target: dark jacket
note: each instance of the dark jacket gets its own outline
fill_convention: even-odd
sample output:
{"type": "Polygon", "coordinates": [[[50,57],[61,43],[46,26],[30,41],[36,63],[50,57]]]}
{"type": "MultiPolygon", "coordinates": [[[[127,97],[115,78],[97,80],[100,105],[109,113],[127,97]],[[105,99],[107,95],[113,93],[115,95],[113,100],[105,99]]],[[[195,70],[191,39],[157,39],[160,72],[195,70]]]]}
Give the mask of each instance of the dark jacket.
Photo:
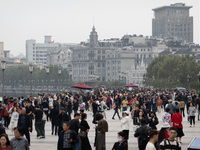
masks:
{"type": "Polygon", "coordinates": [[[79,107],[78,101],[74,102],[73,103],[73,110],[77,110],[76,111],[78,110],[78,105],[79,107]]]}
{"type": "Polygon", "coordinates": [[[64,114],[60,113],[58,117],[58,126],[60,126],[61,127],[63,122],[68,121],[69,121],[69,118],[67,114],[65,112],[64,114]]]}
{"type": "Polygon", "coordinates": [[[59,111],[57,108],[53,108],[52,110],[51,108],[50,115],[50,119],[53,125],[58,125],[59,111]]]}
{"type": "Polygon", "coordinates": [[[148,118],[148,123],[151,128],[153,129],[157,129],[156,125],[159,123],[158,118],[156,117],[154,117],[154,121],[153,122],[153,118],[149,119],[148,118]]]}
{"type": "Polygon", "coordinates": [[[80,129],[84,131],[87,130],[86,128],[80,125],[79,120],[75,119],[74,119],[70,121],[70,130],[74,130],[72,131],[76,132],[77,135],[78,133],[79,128],[80,129]]]}
{"type": "Polygon", "coordinates": [[[115,143],[112,149],[113,150],[128,150],[128,147],[127,142],[123,141],[125,142],[122,142],[121,144],[118,142],[115,143]]]}
{"type": "Polygon", "coordinates": [[[108,132],[108,124],[106,120],[102,119],[98,121],[98,126],[95,128],[102,133],[108,132]]]}
{"type": "MultiPolygon", "coordinates": [[[[69,133],[70,131],[70,137],[72,140],[72,149],[75,150],[75,145],[78,141],[78,137],[76,133],[74,131],[70,130],[69,133]]],[[[64,131],[62,131],[59,135],[58,143],[57,146],[57,150],[63,150],[63,145],[64,135],[64,131]]]]}
{"type": "MultiPolygon", "coordinates": [[[[25,118],[25,119],[27,130],[30,126],[31,128],[31,123],[28,115],[26,114],[24,114],[25,118]]],[[[18,126],[16,126],[20,128],[24,125],[21,124],[21,120],[23,115],[21,113],[19,116],[18,122],[18,126]]]]}

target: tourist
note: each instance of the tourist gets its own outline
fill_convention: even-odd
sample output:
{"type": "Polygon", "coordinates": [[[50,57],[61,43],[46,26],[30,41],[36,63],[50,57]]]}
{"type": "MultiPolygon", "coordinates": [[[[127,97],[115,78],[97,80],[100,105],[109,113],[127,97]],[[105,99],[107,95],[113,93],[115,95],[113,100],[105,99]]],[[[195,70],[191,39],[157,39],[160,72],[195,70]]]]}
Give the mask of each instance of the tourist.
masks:
{"type": "Polygon", "coordinates": [[[106,105],[106,103],[104,99],[103,99],[100,104],[100,107],[103,112],[103,115],[106,120],[106,111],[105,113],[106,109],[110,108],[106,105]]]}
{"type": "Polygon", "coordinates": [[[79,135],[81,139],[81,150],[92,150],[88,137],[88,134],[90,127],[86,120],[87,120],[87,114],[83,113],[81,116],[81,121],[80,126],[83,127],[80,132],[82,136],[79,135]],[[86,129],[83,129],[84,128],[86,129]]]}
{"type": "Polygon", "coordinates": [[[129,112],[128,111],[124,111],[124,113],[122,114],[124,114],[122,118],[121,119],[121,124],[122,132],[124,132],[125,136],[125,138],[126,142],[129,138],[129,112]]]}
{"type": "Polygon", "coordinates": [[[135,137],[137,138],[138,142],[138,146],[139,150],[145,150],[145,148],[149,140],[149,132],[151,129],[150,127],[146,125],[146,121],[145,119],[141,119],[141,125],[140,127],[136,129],[134,136],[135,137]]]}
{"type": "Polygon", "coordinates": [[[48,122],[48,115],[49,107],[49,103],[47,102],[47,98],[44,98],[44,99],[41,105],[42,105],[43,110],[46,115],[46,118],[48,122]]]}
{"type": "Polygon", "coordinates": [[[27,140],[28,139],[26,139],[23,137],[22,136],[23,132],[22,129],[18,128],[14,128],[14,133],[15,137],[11,139],[10,143],[12,150],[29,150],[29,144],[27,140]]]}
{"type": "Polygon", "coordinates": [[[188,114],[190,118],[190,127],[192,126],[192,122],[194,127],[195,125],[195,119],[196,109],[193,103],[190,103],[190,106],[188,110],[188,114]]]}
{"type": "MultiPolygon", "coordinates": [[[[81,126],[79,121],[80,117],[80,115],[81,114],[77,113],[75,114],[74,115],[74,119],[73,119],[69,122],[70,124],[70,130],[74,131],[78,136],[78,133],[79,129],[86,130],[86,128],[81,126]]],[[[75,145],[76,149],[79,150],[80,150],[80,145],[78,141],[75,145]]]]}
{"type": "Polygon", "coordinates": [[[7,134],[4,134],[0,135],[0,150],[12,150],[11,145],[10,147],[10,142],[7,134]]]}
{"type": "Polygon", "coordinates": [[[182,99],[179,104],[180,104],[180,112],[184,118],[185,116],[185,103],[182,99]]]}
{"type": "Polygon", "coordinates": [[[151,128],[155,130],[157,129],[156,125],[159,123],[157,116],[156,116],[155,112],[150,112],[149,115],[148,123],[151,128]]]}
{"type": "Polygon", "coordinates": [[[161,98],[159,96],[156,102],[156,105],[158,113],[161,113],[161,107],[163,102],[161,98]]]}
{"type": "Polygon", "coordinates": [[[55,133],[56,136],[57,134],[58,120],[59,112],[56,104],[55,103],[53,109],[50,110],[50,114],[51,126],[51,130],[52,130],[51,134],[53,135],[55,133]],[[55,128],[55,132],[54,133],[54,128],[55,128]]]}
{"type": "Polygon", "coordinates": [[[116,99],[113,105],[114,113],[112,118],[114,121],[115,117],[116,113],[117,114],[119,119],[120,119],[120,116],[118,111],[120,106],[119,105],[118,99],[117,101],[116,99]]]}
{"type": "Polygon", "coordinates": [[[42,138],[41,130],[42,122],[43,112],[37,104],[36,109],[34,113],[35,123],[35,129],[37,133],[37,138],[40,139],[42,138]]]}
{"type": "Polygon", "coordinates": [[[31,130],[31,125],[29,117],[26,113],[26,109],[24,108],[22,108],[21,113],[19,116],[18,122],[18,126],[17,127],[21,129],[21,132],[20,132],[22,136],[25,135],[27,140],[28,140],[28,144],[30,145],[30,135],[29,131],[31,130]]]}
{"type": "Polygon", "coordinates": [[[85,107],[85,103],[82,98],[81,103],[82,104],[79,104],[80,109],[80,113],[84,113],[85,107]]]}
{"type": "Polygon", "coordinates": [[[172,126],[169,130],[169,138],[167,139],[165,139],[160,143],[159,150],[168,150],[166,149],[175,150],[181,150],[181,146],[179,142],[175,140],[175,139],[177,135],[177,129],[173,127],[172,126]]]}
{"type": "Polygon", "coordinates": [[[69,122],[71,119],[72,105],[70,97],[67,102],[67,113],[69,118],[69,122]]]}
{"type": "Polygon", "coordinates": [[[79,106],[77,99],[75,98],[73,102],[73,108],[74,114],[76,114],[78,110],[78,106],[79,106]]]}
{"type": "Polygon", "coordinates": [[[47,118],[46,120],[46,115],[44,111],[43,112],[42,120],[41,127],[41,131],[40,129],[41,134],[41,138],[45,138],[45,126],[46,122],[47,118]]]}
{"type": "Polygon", "coordinates": [[[160,131],[159,130],[157,145],[156,143],[156,148],[159,149],[160,144],[164,139],[168,139],[169,137],[169,130],[170,126],[169,123],[165,122],[165,124],[164,122],[160,131]]]}
{"type": "Polygon", "coordinates": [[[106,100],[106,106],[107,104],[109,111],[111,108],[111,102],[112,104],[111,99],[110,94],[109,94],[106,100]]]}
{"type": "Polygon", "coordinates": [[[129,102],[128,101],[126,97],[122,102],[122,114],[123,116],[123,112],[126,111],[127,111],[129,102]]]}
{"type": "Polygon", "coordinates": [[[125,139],[125,135],[124,132],[119,132],[118,135],[118,142],[115,143],[112,149],[113,150],[128,150],[128,145],[125,139]]]}
{"type": "Polygon", "coordinates": [[[146,146],[145,150],[156,150],[155,144],[158,140],[158,131],[157,130],[154,130],[150,131],[149,139],[150,137],[150,139],[146,146]]]}
{"type": "Polygon", "coordinates": [[[98,120],[98,125],[96,126],[97,132],[96,148],[96,150],[105,150],[106,148],[106,132],[108,132],[108,125],[107,121],[103,119],[103,115],[101,115],[100,118],[99,122],[98,120]]]}
{"type": "Polygon", "coordinates": [[[75,150],[75,145],[78,141],[78,137],[76,133],[68,128],[70,128],[70,126],[69,122],[63,122],[63,130],[64,131],[60,132],[58,141],[57,146],[57,150],[75,150]]]}
{"type": "Polygon", "coordinates": [[[10,110],[9,104],[6,104],[3,108],[1,112],[1,118],[5,119],[4,120],[4,125],[7,129],[8,128],[10,121],[9,112],[9,108],[10,110]]]}
{"type": "Polygon", "coordinates": [[[182,116],[179,112],[179,108],[176,109],[176,113],[174,113],[172,117],[173,127],[175,127],[177,130],[177,141],[178,139],[181,144],[181,137],[184,136],[183,129],[182,120],[182,116]]]}
{"type": "Polygon", "coordinates": [[[60,133],[63,129],[63,122],[69,121],[68,115],[66,114],[64,110],[66,108],[62,107],[61,106],[61,111],[58,117],[58,126],[59,128],[58,133],[58,137],[60,133]]]}
{"type": "Polygon", "coordinates": [[[162,119],[163,123],[167,123],[166,122],[171,126],[171,114],[168,112],[170,112],[170,108],[166,108],[165,111],[166,111],[163,116],[162,119]]]}
{"type": "MultiPolygon", "coordinates": [[[[32,132],[32,128],[33,124],[32,122],[33,118],[34,108],[32,104],[32,101],[28,101],[28,105],[26,107],[26,114],[28,115],[30,122],[31,129],[30,132],[32,132]]],[[[34,100],[32,97],[31,100],[34,100]]]]}
{"type": "Polygon", "coordinates": [[[18,111],[16,107],[14,107],[12,108],[11,119],[10,124],[12,132],[13,130],[14,132],[14,128],[16,128],[18,123],[19,116],[18,111]]]}

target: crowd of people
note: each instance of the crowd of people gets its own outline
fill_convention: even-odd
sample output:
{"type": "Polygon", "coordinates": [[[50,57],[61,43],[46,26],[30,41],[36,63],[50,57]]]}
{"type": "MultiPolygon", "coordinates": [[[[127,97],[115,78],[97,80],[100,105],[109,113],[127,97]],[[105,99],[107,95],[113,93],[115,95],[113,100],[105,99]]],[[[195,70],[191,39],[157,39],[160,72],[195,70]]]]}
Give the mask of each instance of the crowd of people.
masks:
{"type": "Polygon", "coordinates": [[[37,139],[45,138],[45,125],[47,121],[51,121],[51,135],[58,135],[57,150],[92,150],[93,146],[97,149],[96,150],[106,150],[106,134],[109,130],[109,122],[107,122],[106,112],[112,109],[115,111],[112,117],[113,121],[116,114],[121,124],[121,130],[117,133],[118,137],[118,141],[114,143],[114,140],[112,150],[128,150],[129,132],[130,126],[134,126],[135,130],[134,137],[136,137],[138,141],[138,146],[139,150],[163,150],[167,149],[176,150],[181,150],[181,138],[184,136],[182,120],[187,115],[187,119],[190,123],[190,127],[194,127],[196,112],[199,119],[200,111],[200,100],[199,95],[193,92],[186,92],[167,90],[143,89],[137,89],[129,90],[125,88],[97,88],[86,93],[82,91],[76,92],[68,92],[64,94],[57,94],[53,95],[39,94],[35,97],[21,97],[17,98],[5,97],[3,99],[4,106],[0,102],[0,115],[1,119],[0,130],[0,149],[5,150],[28,150],[31,143],[30,134],[33,130],[33,125],[37,134],[37,139]],[[87,113],[92,111],[93,117],[92,122],[95,126],[95,136],[94,145],[92,146],[88,136],[90,129],[89,123],[87,121],[87,113]],[[15,137],[10,140],[6,133],[5,129],[13,131],[15,137]],[[158,119],[157,114],[163,115],[162,120],[158,119]],[[163,125],[160,130],[156,129],[158,124],[163,125]],[[132,125],[128,124],[130,119],[132,119],[132,125]],[[164,110],[165,112],[161,114],[164,110]]]}

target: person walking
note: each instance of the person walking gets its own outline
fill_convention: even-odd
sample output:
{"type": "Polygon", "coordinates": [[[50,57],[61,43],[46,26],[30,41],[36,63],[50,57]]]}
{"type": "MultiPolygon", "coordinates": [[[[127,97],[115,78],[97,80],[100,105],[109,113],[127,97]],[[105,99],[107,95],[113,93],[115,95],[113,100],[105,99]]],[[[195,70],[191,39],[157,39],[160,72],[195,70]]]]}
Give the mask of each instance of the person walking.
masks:
{"type": "Polygon", "coordinates": [[[159,96],[156,102],[156,106],[159,114],[160,112],[161,114],[161,107],[163,102],[161,98],[159,96]]]}
{"type": "Polygon", "coordinates": [[[65,112],[65,111],[64,107],[61,107],[61,112],[58,117],[58,127],[59,125],[58,136],[63,129],[63,122],[69,121],[69,117],[68,116],[65,112]]]}
{"type": "Polygon", "coordinates": [[[185,103],[182,99],[180,102],[180,113],[181,113],[184,118],[185,116],[185,103]]]}
{"type": "Polygon", "coordinates": [[[129,104],[127,98],[125,98],[122,102],[122,114],[123,116],[123,112],[126,111],[127,111],[128,105],[129,104]]]}
{"type": "Polygon", "coordinates": [[[114,118],[117,113],[119,120],[120,118],[120,116],[118,111],[119,107],[119,105],[118,100],[115,100],[115,103],[113,105],[114,113],[112,119],[114,120],[116,118],[114,118]]]}
{"type": "Polygon", "coordinates": [[[195,117],[196,109],[193,103],[190,103],[190,106],[188,110],[188,114],[190,119],[190,127],[192,126],[192,122],[194,127],[195,125],[195,117]]]}
{"type": "Polygon", "coordinates": [[[67,111],[69,119],[70,122],[71,118],[72,106],[72,105],[70,97],[67,102],[67,111]]]}
{"type": "Polygon", "coordinates": [[[0,150],[12,150],[11,145],[10,147],[10,142],[7,134],[4,134],[0,135],[0,150]]]}
{"type": "Polygon", "coordinates": [[[83,113],[81,117],[81,121],[80,126],[84,127],[86,129],[81,129],[80,133],[84,134],[85,135],[81,137],[80,135],[81,143],[81,150],[92,150],[88,137],[88,134],[90,127],[86,120],[87,120],[87,114],[83,113]]]}
{"type": "Polygon", "coordinates": [[[163,123],[167,123],[166,122],[171,126],[171,114],[168,112],[170,112],[170,108],[166,108],[165,111],[166,111],[163,115],[162,119],[163,123]]]}
{"type": "Polygon", "coordinates": [[[30,135],[29,131],[31,130],[31,125],[29,117],[26,113],[26,109],[24,108],[22,108],[21,113],[19,116],[17,128],[20,128],[21,130],[20,132],[22,136],[25,135],[27,140],[28,140],[28,144],[30,145],[30,135]]]}
{"type": "Polygon", "coordinates": [[[40,106],[36,106],[36,109],[34,113],[35,123],[35,129],[37,133],[37,138],[40,139],[42,138],[41,129],[42,123],[43,111],[38,107],[40,106]]]}
{"type": "Polygon", "coordinates": [[[46,115],[44,111],[43,112],[42,121],[41,128],[40,133],[41,131],[41,138],[45,138],[45,126],[46,122],[47,118],[46,120],[46,115]]]}
{"type": "Polygon", "coordinates": [[[182,116],[179,112],[179,108],[177,108],[176,110],[176,114],[175,112],[172,117],[173,127],[175,127],[177,130],[177,142],[179,139],[180,144],[181,143],[181,139],[183,135],[184,137],[183,129],[182,120],[182,116]]]}
{"type": "Polygon", "coordinates": [[[75,150],[75,145],[78,141],[78,137],[76,133],[74,131],[70,130],[70,123],[68,122],[63,122],[63,131],[60,132],[58,141],[57,146],[57,150],[75,150]]]}
{"type": "Polygon", "coordinates": [[[56,136],[57,134],[58,123],[59,111],[56,104],[54,104],[53,109],[50,110],[50,115],[51,125],[51,129],[52,131],[51,133],[53,136],[54,132],[56,136]],[[55,128],[55,133],[54,131],[55,128]]]}
{"type": "Polygon", "coordinates": [[[4,120],[4,125],[7,129],[8,128],[10,121],[9,112],[9,108],[10,110],[9,104],[6,104],[3,108],[1,112],[1,118],[5,119],[4,120]]]}
{"type": "Polygon", "coordinates": [[[79,105],[80,109],[80,113],[84,113],[86,103],[85,105],[85,103],[82,99],[81,101],[81,104],[79,105]]]}
{"type": "Polygon", "coordinates": [[[47,120],[48,122],[48,117],[49,107],[49,103],[47,102],[47,98],[44,98],[43,103],[42,101],[42,106],[43,110],[46,115],[47,120]]]}
{"type": "Polygon", "coordinates": [[[77,99],[75,98],[73,102],[73,108],[74,114],[76,114],[78,110],[78,106],[79,106],[77,99]]]}
{"type": "Polygon", "coordinates": [[[12,110],[11,116],[11,120],[10,127],[11,125],[11,130],[14,131],[14,128],[17,127],[19,116],[18,111],[16,107],[13,107],[12,110]]]}
{"type": "Polygon", "coordinates": [[[27,140],[28,139],[26,139],[22,136],[23,132],[23,130],[19,128],[15,128],[14,131],[14,133],[15,137],[11,139],[10,143],[12,150],[30,150],[29,148],[29,144],[27,140]]]}
{"type": "Polygon", "coordinates": [[[148,123],[150,127],[154,130],[157,130],[157,127],[156,126],[159,122],[155,112],[150,112],[149,115],[148,123]]]}
{"type": "Polygon", "coordinates": [[[125,136],[124,140],[125,138],[125,141],[128,141],[129,137],[129,112],[128,111],[124,111],[124,115],[123,116],[120,120],[121,120],[121,124],[122,132],[124,132],[125,136]]]}
{"type": "Polygon", "coordinates": [[[100,115],[100,119],[99,117],[100,121],[99,119],[98,124],[96,127],[97,131],[97,133],[96,148],[96,150],[106,150],[106,132],[108,132],[108,125],[107,121],[103,119],[103,115],[100,115]]]}

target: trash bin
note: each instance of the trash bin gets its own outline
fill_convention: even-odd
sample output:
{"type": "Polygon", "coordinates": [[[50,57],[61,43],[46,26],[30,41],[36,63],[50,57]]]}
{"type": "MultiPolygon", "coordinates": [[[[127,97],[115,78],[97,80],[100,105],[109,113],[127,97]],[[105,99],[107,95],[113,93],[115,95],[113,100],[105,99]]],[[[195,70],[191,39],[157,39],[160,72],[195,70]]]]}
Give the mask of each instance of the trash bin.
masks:
{"type": "Polygon", "coordinates": [[[191,142],[189,145],[187,150],[200,150],[200,138],[195,137],[191,142]]]}

